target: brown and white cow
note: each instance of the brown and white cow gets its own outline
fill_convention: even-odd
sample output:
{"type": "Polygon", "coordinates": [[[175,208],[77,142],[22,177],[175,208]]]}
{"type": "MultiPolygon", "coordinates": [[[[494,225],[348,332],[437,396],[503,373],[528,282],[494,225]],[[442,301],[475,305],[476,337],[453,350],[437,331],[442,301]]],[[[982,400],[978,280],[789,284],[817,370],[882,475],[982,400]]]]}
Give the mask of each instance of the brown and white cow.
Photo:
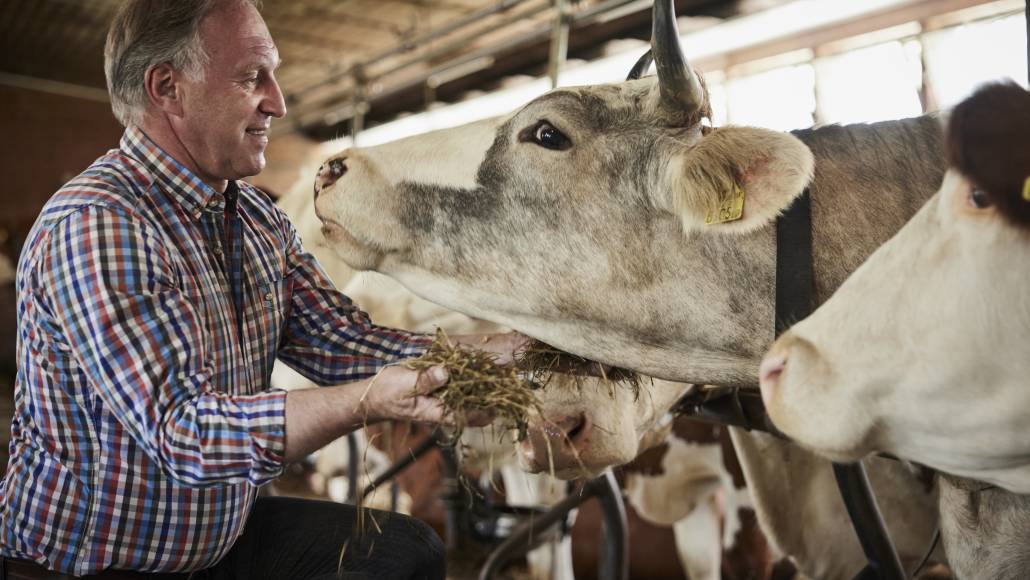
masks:
{"type": "Polygon", "coordinates": [[[1030,169],[1030,93],[1013,84],[988,85],[955,108],[951,116],[948,145],[951,164],[940,190],[898,234],[874,253],[817,312],[795,326],[774,344],[762,366],[762,386],[769,413],[779,428],[803,445],[841,460],[854,460],[874,451],[887,451],[945,472],[989,482],[1019,493],[1030,493],[1030,355],[1030,295],[1030,169]]]}
{"type": "MultiPolygon", "coordinates": [[[[664,379],[697,384],[756,386],[760,361],[773,339],[775,256],[774,218],[808,186],[812,201],[816,299],[821,302],[880,244],[898,230],[938,188],[944,168],[939,120],[932,117],[784,133],[749,127],[706,128],[702,123],[708,108],[703,87],[681,56],[670,0],[657,2],[653,47],[659,77],[614,84],[554,90],[507,116],[366,149],[349,149],[327,160],[318,174],[316,207],[328,239],[351,267],[381,271],[434,302],[520,331],[578,355],[664,379]]],[[[821,578],[853,577],[865,562],[836,489],[829,463],[802,449],[763,435],[733,432],[764,529],[785,553],[795,556],[806,575],[821,578]]],[[[905,465],[873,459],[870,475],[905,563],[916,565],[929,545],[936,522],[935,498],[905,465]]],[[[604,432],[580,433],[580,456],[605,440],[604,432]]]]}
{"type": "Polygon", "coordinates": [[[1030,92],[1010,82],[982,87],[951,112],[947,143],[950,166],[940,190],[898,234],[874,253],[815,313],[795,326],[775,343],[762,364],[761,384],[768,411],[778,427],[802,445],[836,459],[853,460],[883,450],[959,477],[945,476],[941,482],[942,538],[956,574],[968,578],[1030,578],[1030,495],[1030,460],[1030,278],[1030,92]],[[1001,490],[969,480],[989,481],[1001,490]]]}

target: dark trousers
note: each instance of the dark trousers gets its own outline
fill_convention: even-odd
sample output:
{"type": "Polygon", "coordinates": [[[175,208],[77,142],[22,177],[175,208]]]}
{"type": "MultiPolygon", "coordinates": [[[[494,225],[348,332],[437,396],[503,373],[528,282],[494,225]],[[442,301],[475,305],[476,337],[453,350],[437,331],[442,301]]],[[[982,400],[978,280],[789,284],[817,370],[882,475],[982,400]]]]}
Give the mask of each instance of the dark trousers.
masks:
{"type": "Polygon", "coordinates": [[[281,497],[262,497],[257,500],[242,534],[223,560],[212,569],[193,574],[192,578],[207,580],[445,580],[444,546],[438,535],[426,524],[409,516],[363,508],[361,517],[356,506],[331,502],[281,497]]]}
{"type": "MultiPolygon", "coordinates": [[[[282,497],[262,497],[257,499],[243,532],[224,559],[212,568],[190,574],[166,574],[158,575],[112,570],[85,578],[100,580],[439,580],[445,580],[444,546],[438,535],[426,524],[409,516],[363,508],[360,514],[355,506],[331,502],[282,497]]],[[[31,562],[0,558],[0,580],[64,580],[72,577],[49,571],[31,562]]]]}

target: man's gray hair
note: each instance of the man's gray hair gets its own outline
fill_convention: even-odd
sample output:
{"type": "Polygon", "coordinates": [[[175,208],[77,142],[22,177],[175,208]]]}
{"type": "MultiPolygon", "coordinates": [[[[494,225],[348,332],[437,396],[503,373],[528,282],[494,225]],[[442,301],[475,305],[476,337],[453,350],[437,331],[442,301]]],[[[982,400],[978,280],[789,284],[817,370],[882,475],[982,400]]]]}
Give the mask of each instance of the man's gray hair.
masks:
{"type": "Polygon", "coordinates": [[[105,47],[105,73],[114,115],[125,126],[141,124],[146,105],[145,76],[148,69],[157,64],[168,63],[194,81],[202,80],[209,57],[204,50],[199,33],[201,20],[217,5],[223,2],[247,2],[260,9],[260,0],[126,0],[116,14],[109,30],[105,47]]]}

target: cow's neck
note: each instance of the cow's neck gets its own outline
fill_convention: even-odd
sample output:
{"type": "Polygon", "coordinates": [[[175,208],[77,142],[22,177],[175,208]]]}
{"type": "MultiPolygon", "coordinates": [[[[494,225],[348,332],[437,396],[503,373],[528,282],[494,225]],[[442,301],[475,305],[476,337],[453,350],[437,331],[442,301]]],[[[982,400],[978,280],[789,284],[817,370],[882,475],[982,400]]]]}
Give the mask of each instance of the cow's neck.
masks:
{"type": "Polygon", "coordinates": [[[945,168],[940,120],[932,115],[917,118],[871,124],[823,127],[794,133],[813,151],[816,159],[815,175],[809,189],[812,196],[813,246],[816,304],[825,301],[868,256],[897,232],[939,188],[945,168]]]}
{"type": "MultiPolygon", "coordinates": [[[[814,306],[826,300],[846,278],[880,245],[893,236],[939,187],[944,169],[940,125],[936,117],[920,118],[866,125],[833,126],[796,133],[812,150],[816,157],[815,176],[809,188],[812,206],[814,306]]],[[[687,341],[674,347],[678,355],[664,364],[652,361],[662,377],[693,383],[755,386],[759,361],[773,339],[776,256],[775,222],[763,228],[745,236],[693,235],[668,252],[675,264],[677,288],[667,291],[676,304],[664,314],[663,327],[670,336],[686,337],[687,341]],[[724,295],[715,295],[712,289],[722,289],[724,295]],[[704,322],[717,319],[717,325],[704,322]]]]}

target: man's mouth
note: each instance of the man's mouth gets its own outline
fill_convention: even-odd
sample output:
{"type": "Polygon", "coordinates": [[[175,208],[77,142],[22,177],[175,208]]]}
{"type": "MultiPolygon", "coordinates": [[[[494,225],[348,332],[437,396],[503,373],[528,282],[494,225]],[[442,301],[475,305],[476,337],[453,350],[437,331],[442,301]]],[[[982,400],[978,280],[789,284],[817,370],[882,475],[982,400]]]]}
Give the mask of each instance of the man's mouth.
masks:
{"type": "Polygon", "coordinates": [[[250,135],[261,137],[267,137],[269,127],[265,126],[261,127],[246,128],[245,132],[250,135]]]}

